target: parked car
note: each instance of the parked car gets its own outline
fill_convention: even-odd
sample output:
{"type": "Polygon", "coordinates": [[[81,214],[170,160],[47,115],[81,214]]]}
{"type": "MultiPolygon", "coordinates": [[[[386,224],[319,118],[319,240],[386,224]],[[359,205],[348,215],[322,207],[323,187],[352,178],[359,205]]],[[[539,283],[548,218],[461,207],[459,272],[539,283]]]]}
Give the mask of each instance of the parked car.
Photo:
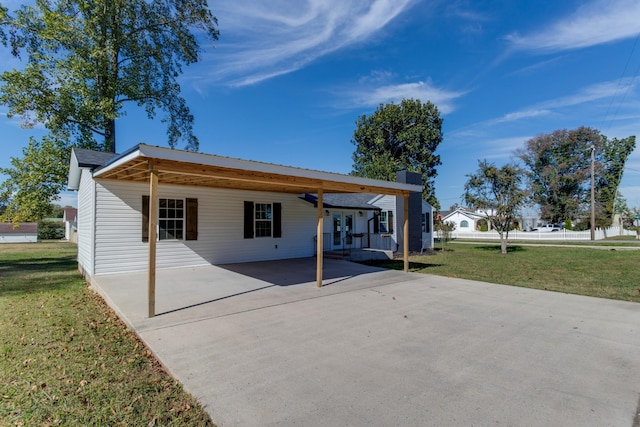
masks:
{"type": "Polygon", "coordinates": [[[557,232],[563,229],[563,226],[559,224],[544,224],[533,230],[531,231],[548,232],[557,232]]]}

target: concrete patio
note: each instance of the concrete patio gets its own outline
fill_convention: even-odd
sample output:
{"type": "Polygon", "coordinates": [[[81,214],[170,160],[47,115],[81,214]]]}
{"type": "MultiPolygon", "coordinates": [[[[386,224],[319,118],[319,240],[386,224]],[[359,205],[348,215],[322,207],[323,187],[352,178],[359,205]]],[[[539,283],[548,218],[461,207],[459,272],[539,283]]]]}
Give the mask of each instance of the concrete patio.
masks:
{"type": "Polygon", "coordinates": [[[178,380],[202,402],[218,426],[294,426],[523,425],[640,426],[640,304],[615,301],[372,268],[340,260],[324,260],[324,288],[315,288],[315,258],[282,261],[158,270],[156,289],[157,317],[146,319],[146,273],[96,276],[93,286],[137,333],[178,380]]]}

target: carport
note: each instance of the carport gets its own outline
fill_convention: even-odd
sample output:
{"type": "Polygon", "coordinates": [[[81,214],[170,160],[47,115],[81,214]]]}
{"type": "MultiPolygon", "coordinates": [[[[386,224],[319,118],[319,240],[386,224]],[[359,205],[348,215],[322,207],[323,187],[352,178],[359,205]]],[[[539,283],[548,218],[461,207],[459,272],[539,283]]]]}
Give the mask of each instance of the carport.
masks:
{"type": "MultiPolygon", "coordinates": [[[[403,228],[404,236],[408,235],[409,225],[408,214],[409,194],[422,191],[422,186],[356,177],[338,174],[223,157],[175,150],[168,150],[141,144],[95,170],[94,178],[149,183],[149,212],[156,212],[149,215],[148,228],[148,264],[147,268],[148,316],[153,317],[156,312],[155,306],[156,294],[156,233],[158,204],[158,184],[206,187],[296,194],[317,193],[317,232],[316,287],[322,287],[323,281],[323,195],[327,193],[372,193],[404,197],[404,217],[403,228]]],[[[405,273],[408,269],[409,239],[404,239],[403,252],[405,273]]]]}

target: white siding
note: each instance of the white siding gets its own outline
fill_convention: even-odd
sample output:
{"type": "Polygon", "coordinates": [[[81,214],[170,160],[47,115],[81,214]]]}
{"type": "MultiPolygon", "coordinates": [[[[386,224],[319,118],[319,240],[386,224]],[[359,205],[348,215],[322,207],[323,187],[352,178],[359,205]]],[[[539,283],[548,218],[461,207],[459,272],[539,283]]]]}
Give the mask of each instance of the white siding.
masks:
{"type": "MultiPolygon", "coordinates": [[[[398,213],[396,210],[396,196],[386,195],[380,195],[374,199],[371,203],[375,206],[379,207],[382,211],[393,211],[393,232],[391,233],[391,242],[387,242],[387,238],[375,237],[380,241],[375,243],[381,248],[396,251],[398,250],[398,234],[401,229],[403,212],[398,213]]],[[[388,232],[383,234],[389,234],[388,232]]],[[[372,245],[373,247],[373,240],[372,245]]]]}
{"type": "MultiPolygon", "coordinates": [[[[160,198],[198,198],[198,239],[191,241],[157,241],[157,268],[267,260],[313,256],[313,239],[316,229],[316,209],[296,195],[205,188],[200,187],[167,186],[159,185],[158,192],[160,198]],[[248,239],[243,238],[243,218],[244,200],[256,203],[282,203],[282,238],[267,237],[248,239]]],[[[96,196],[96,274],[146,270],[148,244],[141,241],[142,217],[142,195],[149,195],[149,185],[103,180],[97,181],[96,196]]]]}
{"type": "Polygon", "coordinates": [[[78,263],[83,272],[93,276],[94,273],[93,257],[94,255],[94,248],[93,244],[94,240],[94,190],[95,184],[91,172],[87,169],[82,169],[78,194],[78,205],[77,226],[78,232],[77,236],[78,244],[78,263]]]}
{"type": "Polygon", "coordinates": [[[32,234],[26,233],[21,234],[17,233],[13,233],[11,234],[0,234],[0,243],[32,243],[37,242],[37,234],[33,233],[32,234]]]}

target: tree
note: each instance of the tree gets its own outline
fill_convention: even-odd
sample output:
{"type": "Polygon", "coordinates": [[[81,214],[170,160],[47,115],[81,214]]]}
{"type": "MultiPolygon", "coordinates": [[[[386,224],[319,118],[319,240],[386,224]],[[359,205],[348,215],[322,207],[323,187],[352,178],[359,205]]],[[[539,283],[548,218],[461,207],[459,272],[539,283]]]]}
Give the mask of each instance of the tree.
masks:
{"type": "Polygon", "coordinates": [[[455,222],[451,221],[447,221],[437,220],[434,225],[436,232],[441,244],[443,253],[446,250],[447,244],[451,239],[451,233],[455,230],[456,226],[455,222]]]}
{"type": "Polygon", "coordinates": [[[635,147],[635,137],[631,136],[621,140],[615,139],[609,140],[597,130],[585,126],[574,130],[557,130],[549,134],[542,134],[527,141],[524,148],[516,151],[517,156],[523,161],[527,169],[527,176],[533,201],[539,205],[541,217],[552,224],[564,221],[568,218],[576,219],[589,210],[590,203],[590,188],[591,146],[595,148],[596,198],[596,209],[599,214],[598,223],[604,223],[611,220],[616,191],[621,179],[626,160],[635,147]]]}
{"type": "Polygon", "coordinates": [[[403,99],[400,104],[380,104],[376,111],[370,116],[363,115],[357,120],[352,142],[357,147],[352,157],[354,162],[352,174],[358,176],[394,181],[398,170],[405,170],[422,173],[423,197],[438,211],[439,205],[435,196],[434,181],[436,174],[436,167],[441,164],[440,157],[435,152],[443,137],[441,128],[443,121],[436,106],[430,102],[423,103],[419,100],[403,99]]]}
{"type": "Polygon", "coordinates": [[[601,172],[598,177],[596,183],[596,189],[598,192],[598,198],[607,219],[611,219],[614,213],[622,213],[615,209],[619,186],[627,159],[634,150],[636,145],[634,135],[620,140],[616,138],[610,140],[604,139],[604,141],[600,158],[601,165],[599,169],[601,172]]]}
{"type": "Polygon", "coordinates": [[[23,159],[11,158],[12,168],[6,168],[0,169],[0,173],[6,174],[8,178],[2,185],[0,193],[0,199],[8,202],[4,211],[0,217],[0,221],[24,222],[34,222],[50,215],[53,211],[51,201],[58,199],[58,194],[63,190],[67,175],[69,150],[66,144],[59,139],[49,135],[38,141],[32,137],[27,147],[23,148],[23,159]]]}
{"type": "Polygon", "coordinates": [[[99,147],[108,152],[116,152],[116,119],[124,114],[124,105],[132,102],[145,109],[150,119],[155,117],[157,108],[164,111],[169,146],[174,147],[179,140],[185,139],[188,149],[197,150],[198,141],[192,130],[193,117],[180,93],[180,86],[177,81],[183,66],[197,61],[200,50],[194,29],[204,32],[210,40],[218,38],[217,21],[208,8],[206,0],[161,0],[150,2],[142,0],[38,0],[34,6],[22,6],[12,17],[4,8],[0,13],[0,42],[10,46],[14,55],[27,61],[23,69],[6,71],[0,77],[0,103],[8,107],[8,118],[18,114],[27,128],[39,122],[55,133],[71,135],[78,143],[99,147]],[[102,138],[102,143],[96,142],[96,137],[102,138]]]}
{"type": "Polygon", "coordinates": [[[197,150],[199,143],[193,132],[193,117],[180,93],[180,86],[177,81],[183,67],[199,60],[200,48],[196,31],[213,41],[218,38],[217,21],[208,8],[206,0],[159,0],[151,2],[140,0],[37,0],[34,6],[23,6],[11,15],[5,7],[0,6],[0,43],[11,48],[12,55],[25,60],[24,68],[5,71],[0,76],[0,103],[8,108],[7,117],[21,116],[21,126],[29,128],[41,122],[51,134],[40,142],[32,140],[26,150],[24,159],[11,159],[13,168],[2,170],[10,178],[1,185],[0,192],[8,197],[9,205],[4,216],[16,221],[34,220],[47,211],[45,205],[56,199],[63,186],[69,161],[69,149],[74,146],[116,153],[116,120],[126,113],[125,104],[143,107],[151,120],[159,109],[164,112],[169,147],[175,147],[179,140],[185,141],[187,150],[197,150]],[[38,186],[33,183],[33,176],[39,176],[44,180],[38,186]]]}
{"type": "Polygon", "coordinates": [[[475,174],[466,175],[469,179],[465,185],[465,192],[463,196],[466,204],[475,209],[484,212],[495,230],[499,233],[501,241],[501,254],[507,254],[507,243],[509,231],[515,226],[520,208],[524,205],[528,193],[521,187],[524,180],[524,171],[514,164],[507,164],[499,168],[485,160],[478,162],[479,168],[475,174]]]}

